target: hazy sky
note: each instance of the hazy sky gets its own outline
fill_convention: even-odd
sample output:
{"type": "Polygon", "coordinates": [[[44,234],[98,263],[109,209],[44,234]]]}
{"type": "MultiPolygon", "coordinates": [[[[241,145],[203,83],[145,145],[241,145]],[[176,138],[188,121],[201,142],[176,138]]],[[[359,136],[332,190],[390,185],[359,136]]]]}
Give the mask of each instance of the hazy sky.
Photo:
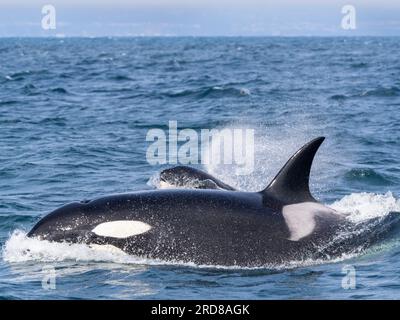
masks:
{"type": "Polygon", "coordinates": [[[212,0],[102,0],[0,0],[0,36],[116,36],[157,35],[214,36],[219,35],[262,36],[281,35],[285,36],[310,35],[328,36],[333,35],[400,35],[400,0],[356,0],[352,1],[326,0],[279,0],[275,1],[263,0],[212,0]],[[42,7],[48,3],[56,8],[56,30],[42,30],[42,7]],[[341,11],[344,5],[353,5],[356,10],[356,30],[344,30],[341,26],[343,15],[341,11]]]}

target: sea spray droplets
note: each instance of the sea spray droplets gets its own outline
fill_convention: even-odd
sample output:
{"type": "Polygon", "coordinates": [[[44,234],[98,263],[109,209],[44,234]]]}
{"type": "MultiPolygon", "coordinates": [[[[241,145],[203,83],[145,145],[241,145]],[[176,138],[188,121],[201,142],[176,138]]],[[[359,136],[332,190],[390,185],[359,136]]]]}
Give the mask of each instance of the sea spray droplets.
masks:
{"type": "Polygon", "coordinates": [[[12,263],[23,262],[32,260],[54,262],[67,260],[86,261],[104,261],[123,262],[124,256],[114,253],[95,250],[84,244],[78,244],[56,243],[27,237],[25,232],[21,230],[15,230],[5,244],[3,250],[3,259],[8,262],[12,263]]]}
{"type": "Polygon", "coordinates": [[[400,199],[396,199],[390,191],[385,194],[363,193],[354,193],[346,196],[330,205],[330,207],[340,212],[349,214],[348,217],[352,222],[362,222],[371,219],[385,216],[391,212],[400,212],[400,199]]]}

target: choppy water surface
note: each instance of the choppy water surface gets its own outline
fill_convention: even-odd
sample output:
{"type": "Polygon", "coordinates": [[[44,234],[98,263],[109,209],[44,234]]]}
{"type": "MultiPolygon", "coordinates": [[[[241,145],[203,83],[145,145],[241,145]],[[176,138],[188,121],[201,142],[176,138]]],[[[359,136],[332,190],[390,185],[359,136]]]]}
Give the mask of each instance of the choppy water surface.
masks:
{"type": "Polygon", "coordinates": [[[60,299],[83,298],[153,299],[158,298],[237,298],[249,299],[316,298],[400,298],[399,260],[400,252],[400,229],[396,213],[400,213],[400,111],[400,85],[399,38],[128,38],[100,39],[0,39],[0,240],[2,247],[0,266],[0,297],[21,299],[50,298],[60,299]],[[345,255],[339,259],[296,261],[284,265],[253,269],[236,267],[198,266],[188,263],[156,261],[94,250],[83,245],[54,244],[26,238],[25,234],[42,216],[62,204],[107,194],[154,188],[155,175],[162,168],[149,165],[146,160],[146,133],[151,128],[166,128],[169,120],[177,120],[180,128],[252,128],[256,130],[256,166],[252,175],[237,177],[233,166],[207,166],[203,168],[239,189],[252,191],[262,189],[297,148],[313,137],[324,134],[327,138],[316,159],[312,177],[312,190],[321,201],[341,211],[347,212],[353,221],[374,224],[384,231],[382,240],[372,247],[345,255]],[[356,271],[356,290],[344,290],[342,267],[352,265],[356,271]],[[43,266],[53,266],[56,271],[56,290],[43,290],[43,266]]]}

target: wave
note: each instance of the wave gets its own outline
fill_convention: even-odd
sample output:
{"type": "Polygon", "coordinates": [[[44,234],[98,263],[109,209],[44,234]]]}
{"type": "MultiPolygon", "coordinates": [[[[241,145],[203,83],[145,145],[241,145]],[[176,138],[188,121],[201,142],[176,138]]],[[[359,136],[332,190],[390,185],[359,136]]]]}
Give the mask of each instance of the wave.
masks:
{"type": "Polygon", "coordinates": [[[118,74],[116,75],[114,75],[110,77],[110,80],[113,80],[119,82],[127,81],[131,81],[134,80],[130,77],[126,75],[118,74]]]}
{"type": "Polygon", "coordinates": [[[38,70],[27,70],[19,71],[9,74],[5,76],[5,79],[9,81],[19,81],[24,80],[28,77],[36,75],[41,75],[49,73],[49,70],[47,69],[40,69],[38,70]]]}
{"type": "Polygon", "coordinates": [[[391,185],[392,181],[384,175],[379,173],[372,169],[365,169],[355,168],[357,169],[352,169],[345,174],[345,179],[349,181],[368,183],[378,185],[391,185]]]}
{"type": "Polygon", "coordinates": [[[28,83],[21,87],[21,92],[22,92],[24,96],[38,96],[42,93],[39,88],[38,88],[34,85],[32,83],[28,83]]]}
{"type": "Polygon", "coordinates": [[[236,97],[245,96],[250,96],[251,94],[250,90],[246,88],[229,87],[217,86],[210,87],[205,87],[197,89],[189,89],[181,91],[175,92],[167,92],[162,95],[172,98],[185,97],[189,96],[193,96],[197,98],[217,98],[233,96],[238,96],[236,97]]]}
{"type": "Polygon", "coordinates": [[[49,124],[57,126],[65,126],[67,122],[67,119],[63,117],[59,117],[55,116],[57,117],[47,117],[37,122],[38,124],[45,125],[49,124]]]}
{"type": "Polygon", "coordinates": [[[306,259],[299,261],[289,261],[283,264],[252,267],[234,265],[230,266],[218,265],[197,264],[193,262],[187,262],[175,260],[170,260],[166,261],[162,260],[128,255],[118,250],[109,250],[82,244],[57,243],[28,237],[25,231],[17,229],[11,235],[4,245],[2,253],[3,260],[9,263],[44,262],[44,263],[73,262],[79,263],[84,262],[110,263],[126,265],[167,266],[174,266],[207,269],[240,270],[283,270],[322,264],[329,262],[334,263],[353,258],[355,254],[343,254],[328,261],[324,259],[306,259]]]}
{"type": "Polygon", "coordinates": [[[363,62],[359,62],[361,63],[354,63],[350,65],[352,69],[353,68],[356,69],[367,68],[368,66],[368,64],[363,62]]]}
{"type": "Polygon", "coordinates": [[[22,71],[20,72],[16,72],[5,76],[5,79],[9,81],[17,81],[24,80],[26,76],[28,76],[32,74],[30,71],[22,71]]]}
{"type": "Polygon", "coordinates": [[[356,98],[372,97],[376,97],[380,98],[385,97],[392,97],[399,96],[400,94],[400,88],[396,87],[397,86],[393,86],[391,87],[379,87],[374,89],[366,90],[360,93],[346,95],[344,94],[335,94],[330,96],[329,99],[338,101],[342,101],[353,98],[358,99],[356,98]]]}
{"type": "Polygon", "coordinates": [[[0,106],[13,105],[17,104],[20,102],[16,100],[3,100],[5,101],[0,101],[0,106]]]}
{"type": "Polygon", "coordinates": [[[365,91],[358,96],[367,97],[389,97],[398,96],[400,93],[400,88],[396,87],[397,86],[394,86],[390,87],[381,87],[374,89],[365,91]]]}
{"type": "MultiPolygon", "coordinates": [[[[108,262],[121,264],[144,265],[158,266],[163,265],[181,266],[197,268],[236,270],[281,270],[328,263],[334,263],[353,258],[365,252],[366,246],[371,241],[366,241],[361,235],[375,236],[385,234],[394,227],[399,226],[400,218],[400,200],[396,198],[389,192],[385,194],[361,193],[351,194],[329,205],[333,209],[347,214],[347,218],[357,226],[363,227],[354,229],[351,234],[340,234],[336,240],[329,244],[329,246],[339,246],[345,242],[356,239],[360,242],[358,247],[334,257],[327,256],[318,259],[306,258],[300,261],[289,261],[283,264],[275,265],[268,265],[255,267],[208,265],[200,265],[193,263],[173,260],[165,261],[128,255],[119,250],[105,250],[83,244],[56,243],[27,237],[25,231],[17,229],[13,232],[3,247],[2,254],[4,261],[11,263],[23,263],[28,261],[53,262],[67,261],[82,262],[108,262]]],[[[327,249],[320,247],[321,252],[327,249]]]]}
{"type": "Polygon", "coordinates": [[[61,94],[67,94],[69,93],[65,88],[61,87],[57,87],[55,88],[54,88],[50,90],[52,93],[61,94]]]}
{"type": "Polygon", "coordinates": [[[329,205],[328,206],[336,210],[336,211],[346,213],[350,221],[357,223],[364,222],[376,218],[383,218],[393,212],[400,212],[400,199],[396,199],[390,191],[384,194],[364,193],[355,193],[345,196],[341,199],[329,205]]]}
{"type": "Polygon", "coordinates": [[[348,99],[348,96],[340,94],[338,94],[330,96],[330,99],[334,100],[341,101],[348,99]]]}

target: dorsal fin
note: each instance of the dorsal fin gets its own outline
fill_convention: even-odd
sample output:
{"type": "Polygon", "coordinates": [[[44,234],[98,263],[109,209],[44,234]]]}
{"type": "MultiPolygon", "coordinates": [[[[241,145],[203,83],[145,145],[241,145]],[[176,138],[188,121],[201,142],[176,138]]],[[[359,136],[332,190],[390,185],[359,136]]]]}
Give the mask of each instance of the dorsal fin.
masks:
{"type": "Polygon", "coordinates": [[[311,194],[309,187],[309,181],[310,171],[315,154],[325,138],[322,136],[311,141],[298,150],[287,162],[268,186],[267,188],[261,191],[263,194],[271,196],[287,204],[289,204],[312,201],[313,202],[317,202],[311,194]]]}

